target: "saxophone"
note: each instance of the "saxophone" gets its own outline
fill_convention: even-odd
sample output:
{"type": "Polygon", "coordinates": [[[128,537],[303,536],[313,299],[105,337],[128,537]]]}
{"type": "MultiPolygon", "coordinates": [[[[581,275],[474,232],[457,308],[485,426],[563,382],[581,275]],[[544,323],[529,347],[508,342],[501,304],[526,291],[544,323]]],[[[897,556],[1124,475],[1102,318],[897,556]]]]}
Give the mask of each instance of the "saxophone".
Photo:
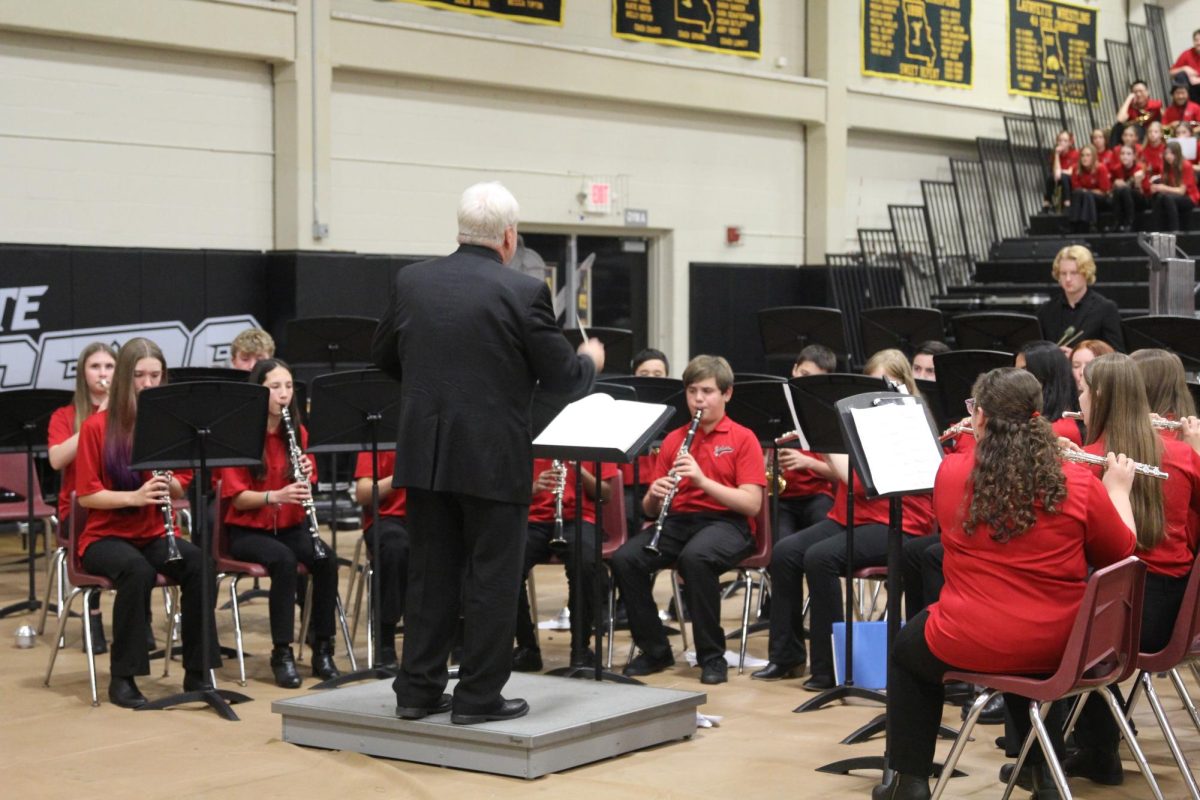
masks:
{"type": "MultiPolygon", "coordinates": [[[[306,480],[301,465],[301,459],[305,456],[299,446],[289,409],[285,407],[281,411],[282,422],[287,437],[289,457],[293,482],[306,480]]],[[[313,543],[314,559],[318,560],[325,559],[328,555],[326,548],[319,535],[319,526],[314,501],[310,497],[301,503],[306,513],[310,533],[313,543]]]]}

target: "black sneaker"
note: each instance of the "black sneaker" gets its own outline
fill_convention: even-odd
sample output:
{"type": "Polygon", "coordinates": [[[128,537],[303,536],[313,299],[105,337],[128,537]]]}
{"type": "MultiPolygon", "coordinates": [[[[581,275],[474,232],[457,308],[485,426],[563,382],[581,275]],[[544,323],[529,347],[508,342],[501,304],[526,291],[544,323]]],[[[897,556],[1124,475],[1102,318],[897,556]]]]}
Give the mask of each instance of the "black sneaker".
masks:
{"type": "Polygon", "coordinates": [[[727,682],[728,665],[723,656],[719,656],[706,661],[703,667],[701,678],[701,683],[708,685],[715,685],[727,682]]]}
{"type": "Polygon", "coordinates": [[[675,665],[675,660],[669,648],[664,656],[656,657],[646,652],[641,652],[624,667],[623,674],[628,677],[635,677],[648,675],[660,672],[675,665]]]}

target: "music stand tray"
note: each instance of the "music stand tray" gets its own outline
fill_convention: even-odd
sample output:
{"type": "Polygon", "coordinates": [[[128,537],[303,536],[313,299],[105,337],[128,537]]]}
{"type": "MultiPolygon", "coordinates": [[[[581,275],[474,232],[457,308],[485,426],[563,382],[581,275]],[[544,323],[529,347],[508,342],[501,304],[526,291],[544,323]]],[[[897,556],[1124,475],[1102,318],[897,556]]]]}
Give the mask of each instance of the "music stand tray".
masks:
{"type": "MultiPolygon", "coordinates": [[[[629,375],[634,354],[633,347],[633,334],[631,330],[605,327],[587,327],[586,331],[589,337],[598,339],[604,346],[606,354],[604,375],[629,375]]],[[[584,339],[579,328],[565,328],[563,333],[573,348],[578,348],[584,339]]]]}
{"type": "Polygon", "coordinates": [[[843,322],[843,313],[838,309],[807,306],[789,306],[762,309],[758,311],[759,328],[764,353],[768,359],[795,359],[804,348],[811,344],[820,344],[829,348],[848,364],[851,358],[847,348],[847,339],[843,322]]]}
{"type": "Polygon", "coordinates": [[[1168,350],[1178,355],[1183,362],[1185,370],[1194,372],[1200,370],[1200,319],[1178,316],[1143,316],[1127,318],[1121,322],[1127,351],[1132,352],[1138,349],[1155,348],[1168,350]]]}
{"type": "Polygon", "coordinates": [[[955,336],[957,349],[986,349],[1016,353],[1028,342],[1045,339],[1037,316],[1025,314],[1002,312],[972,312],[954,316],[951,321],[955,336]]]}
{"type": "Polygon", "coordinates": [[[243,382],[247,380],[248,372],[229,367],[176,367],[169,370],[170,383],[175,384],[181,383],[196,382],[224,381],[229,382],[243,382]]]}
{"type": "Polygon", "coordinates": [[[939,310],[916,307],[898,306],[888,306],[861,310],[858,315],[864,354],[869,355],[884,349],[892,348],[901,350],[911,360],[918,346],[927,341],[945,342],[945,328],[943,316],[939,310]]]}
{"type": "Polygon", "coordinates": [[[24,495],[27,503],[27,529],[29,540],[28,571],[27,580],[28,594],[26,599],[0,608],[0,618],[24,611],[35,611],[42,608],[36,594],[36,581],[37,537],[35,533],[35,501],[33,488],[34,454],[46,452],[48,440],[48,423],[55,410],[72,402],[73,393],[65,390],[27,389],[0,393],[0,453],[23,452],[26,456],[26,483],[24,495]]]}
{"type": "MultiPolygon", "coordinates": [[[[207,497],[211,487],[209,468],[216,466],[253,466],[261,464],[266,429],[269,393],[265,387],[244,382],[203,382],[167,385],[145,389],[139,395],[130,467],[136,470],[173,469],[193,469],[203,497],[195,510],[196,524],[193,537],[201,551],[202,605],[205,614],[215,614],[215,575],[207,516],[207,497]]],[[[227,721],[239,720],[229,704],[251,701],[250,697],[239,693],[215,689],[179,693],[143,705],[138,710],[159,710],[191,702],[205,702],[227,721]]],[[[211,638],[212,620],[205,620],[201,627],[201,644],[206,664],[216,644],[211,638]]]]}

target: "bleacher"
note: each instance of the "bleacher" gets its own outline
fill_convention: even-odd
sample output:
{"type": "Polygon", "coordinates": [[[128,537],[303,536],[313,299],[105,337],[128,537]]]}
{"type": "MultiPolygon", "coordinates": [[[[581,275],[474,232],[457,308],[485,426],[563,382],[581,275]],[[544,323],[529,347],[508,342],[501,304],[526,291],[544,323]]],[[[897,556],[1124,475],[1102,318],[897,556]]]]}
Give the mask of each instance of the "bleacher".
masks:
{"type": "MultiPolygon", "coordinates": [[[[951,181],[921,181],[922,205],[889,205],[890,228],[859,229],[859,252],[826,255],[835,303],[851,317],[862,309],[899,304],[937,308],[950,317],[958,313],[983,310],[1031,313],[1057,289],[1050,272],[1053,257],[1065,244],[1084,244],[1096,255],[1098,280],[1094,288],[1118,304],[1124,316],[1148,314],[1149,291],[1147,259],[1138,246],[1136,233],[1068,234],[1064,215],[1041,213],[1044,182],[1049,169],[1049,156],[1059,130],[1072,130],[1077,142],[1088,142],[1092,128],[1110,129],[1130,82],[1139,77],[1147,80],[1153,97],[1170,97],[1169,67],[1171,62],[1162,7],[1145,5],[1146,25],[1128,24],[1128,41],[1104,40],[1105,59],[1089,59],[1083,79],[1060,77],[1057,98],[1030,97],[1030,114],[1004,117],[1005,138],[978,138],[976,159],[950,158],[951,181]]],[[[1200,232],[1179,235],[1178,245],[1186,254],[1200,254],[1200,232]]],[[[1200,231],[1200,211],[1193,211],[1192,230],[1200,231]]]]}

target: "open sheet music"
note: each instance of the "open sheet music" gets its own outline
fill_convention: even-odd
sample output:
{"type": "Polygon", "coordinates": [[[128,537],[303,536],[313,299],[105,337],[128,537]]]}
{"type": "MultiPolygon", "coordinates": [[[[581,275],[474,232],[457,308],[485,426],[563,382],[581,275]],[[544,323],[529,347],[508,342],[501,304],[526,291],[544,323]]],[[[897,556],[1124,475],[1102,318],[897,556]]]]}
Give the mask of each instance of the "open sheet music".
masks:
{"type": "Polygon", "coordinates": [[[903,492],[925,492],[931,490],[943,454],[928,421],[924,406],[917,402],[900,403],[884,403],[870,408],[852,408],[851,413],[864,454],[867,468],[876,492],[881,495],[903,492]]]}
{"type": "Polygon", "coordinates": [[[596,393],[569,404],[559,413],[533,442],[535,447],[563,447],[607,450],[630,454],[649,431],[670,415],[671,409],[665,405],[613,399],[610,395],[596,393]]]}

